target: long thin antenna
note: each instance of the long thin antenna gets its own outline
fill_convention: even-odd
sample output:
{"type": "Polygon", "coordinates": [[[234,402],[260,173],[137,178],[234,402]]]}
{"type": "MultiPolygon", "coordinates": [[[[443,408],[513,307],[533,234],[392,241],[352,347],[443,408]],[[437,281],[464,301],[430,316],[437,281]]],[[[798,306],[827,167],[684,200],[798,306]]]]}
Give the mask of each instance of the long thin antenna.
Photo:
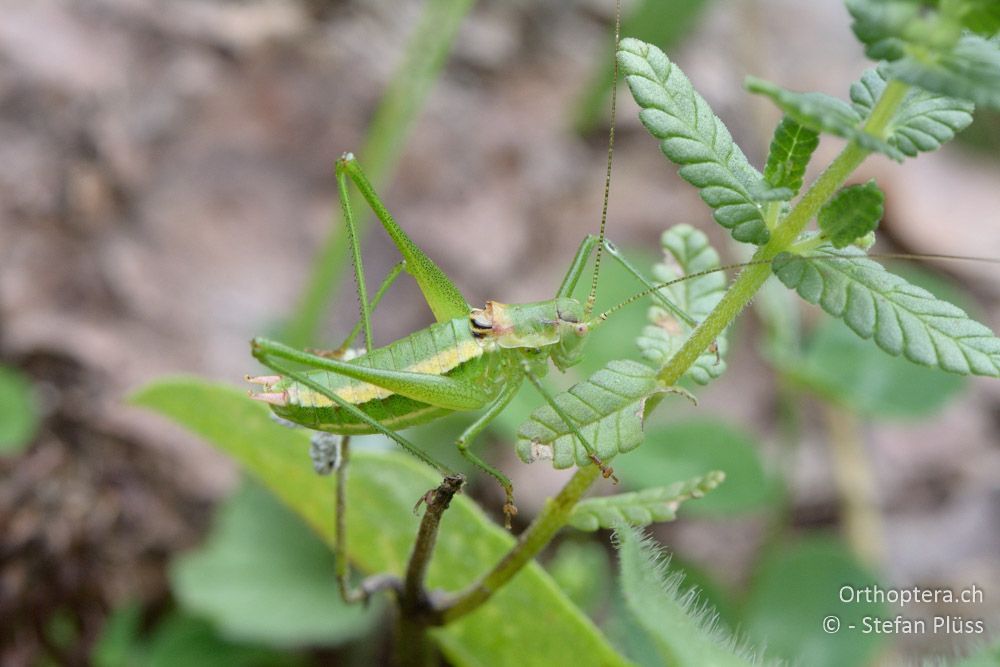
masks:
{"type": "Polygon", "coordinates": [[[617,86],[619,70],[617,59],[617,54],[620,38],[621,14],[621,0],[616,0],[614,51],[614,69],[612,85],[611,108],[611,114],[605,184],[599,235],[595,258],[595,262],[591,289],[585,305],[585,314],[588,318],[593,311],[596,300],[600,267],[605,236],[612,169],[612,162],[615,134],[617,86]]]}
{"type": "MultiPolygon", "coordinates": [[[[599,315],[590,322],[590,326],[595,326],[605,320],[612,314],[661,289],[692,279],[720,272],[738,269],[758,265],[769,264],[774,260],[768,259],[729,264],[706,270],[685,275],[669,281],[655,285],[634,295],[599,315]]],[[[935,254],[883,253],[875,253],[860,256],[803,255],[798,257],[805,259],[814,259],[818,261],[852,261],[860,259],[894,259],[919,260],[965,261],[1000,265],[1000,258],[935,254]]]]}

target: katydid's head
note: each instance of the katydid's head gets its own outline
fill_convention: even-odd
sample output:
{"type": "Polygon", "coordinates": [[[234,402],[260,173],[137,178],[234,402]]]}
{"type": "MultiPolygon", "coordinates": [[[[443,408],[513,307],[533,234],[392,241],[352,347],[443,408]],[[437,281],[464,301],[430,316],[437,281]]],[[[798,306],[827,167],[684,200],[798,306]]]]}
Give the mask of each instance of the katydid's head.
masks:
{"type": "Polygon", "coordinates": [[[473,309],[470,314],[470,324],[473,335],[481,339],[488,340],[502,348],[551,348],[550,353],[557,367],[564,368],[572,365],[579,360],[582,341],[588,329],[585,319],[585,306],[575,299],[565,298],[522,304],[505,304],[489,300],[483,309],[473,309]]]}

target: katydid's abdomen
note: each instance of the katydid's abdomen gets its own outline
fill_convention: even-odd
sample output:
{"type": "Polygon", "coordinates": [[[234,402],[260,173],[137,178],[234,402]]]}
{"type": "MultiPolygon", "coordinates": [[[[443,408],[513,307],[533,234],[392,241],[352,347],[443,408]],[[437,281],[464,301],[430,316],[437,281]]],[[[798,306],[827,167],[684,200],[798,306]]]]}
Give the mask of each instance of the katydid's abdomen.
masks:
{"type": "MultiPolygon", "coordinates": [[[[438,323],[353,359],[347,363],[378,368],[447,376],[476,383],[481,388],[487,390],[491,401],[497,395],[502,384],[497,374],[490,371],[496,366],[498,350],[488,341],[475,337],[470,330],[468,318],[457,318],[446,322],[438,323]]],[[[313,370],[302,373],[389,428],[397,430],[430,422],[454,411],[400,395],[379,386],[324,370],[313,370]]],[[[326,396],[298,382],[285,378],[266,388],[276,415],[306,427],[344,435],[376,433],[371,426],[341,408],[326,396]]]]}

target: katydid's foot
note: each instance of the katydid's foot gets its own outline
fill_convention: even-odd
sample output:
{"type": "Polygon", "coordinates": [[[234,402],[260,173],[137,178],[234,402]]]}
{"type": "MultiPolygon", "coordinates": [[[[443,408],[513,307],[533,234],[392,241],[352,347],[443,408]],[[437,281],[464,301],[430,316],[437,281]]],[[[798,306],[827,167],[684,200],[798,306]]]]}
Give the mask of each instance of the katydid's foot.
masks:
{"type": "Polygon", "coordinates": [[[518,514],[518,510],[511,496],[509,496],[503,507],[504,521],[504,525],[507,530],[512,530],[512,518],[518,514]]]}
{"type": "Polygon", "coordinates": [[[600,469],[603,478],[608,479],[610,478],[614,484],[618,484],[619,480],[614,474],[613,468],[604,464],[596,454],[591,454],[590,457],[591,461],[600,469]]]}
{"type": "Polygon", "coordinates": [[[708,346],[708,351],[715,355],[715,361],[714,366],[718,366],[721,362],[721,356],[717,340],[716,342],[714,339],[713,342],[708,346]]]}

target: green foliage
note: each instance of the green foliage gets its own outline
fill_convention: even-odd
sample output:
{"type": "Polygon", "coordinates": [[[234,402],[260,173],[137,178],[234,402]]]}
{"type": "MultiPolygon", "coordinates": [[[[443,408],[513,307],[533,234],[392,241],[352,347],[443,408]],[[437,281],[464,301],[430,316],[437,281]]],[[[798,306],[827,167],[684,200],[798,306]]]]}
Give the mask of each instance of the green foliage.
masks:
{"type": "Polygon", "coordinates": [[[952,667],[996,667],[1000,662],[1000,642],[994,642],[992,645],[984,647],[969,657],[957,663],[952,667]]]}
{"type": "Polygon", "coordinates": [[[850,140],[868,150],[882,153],[898,161],[902,161],[904,156],[902,152],[885,141],[861,129],[862,116],[849,103],[823,93],[789,91],[769,82],[753,77],[747,77],[745,86],[751,92],[767,96],[788,116],[801,125],[816,132],[824,132],[850,140]]]}
{"type": "Polygon", "coordinates": [[[333,555],[326,545],[293,513],[256,484],[246,484],[220,508],[215,529],[202,547],[173,563],[171,580],[175,596],[187,610],[209,620],[228,637],[279,646],[335,645],[365,635],[377,618],[377,608],[350,607],[342,601],[333,578],[333,555]]]}
{"type": "Polygon", "coordinates": [[[589,613],[597,611],[606,601],[610,592],[613,575],[609,554],[602,544],[591,540],[582,540],[568,539],[559,544],[553,557],[546,565],[546,569],[559,586],[576,605],[589,613]]]}
{"type": "Polygon", "coordinates": [[[795,290],[808,302],[819,305],[828,313],[844,320],[853,331],[863,338],[872,338],[880,348],[892,355],[901,355],[918,364],[940,368],[953,373],[1000,377],[1000,341],[989,328],[969,318],[963,310],[887,271],[878,263],[865,259],[862,250],[850,247],[839,250],[822,248],[813,252],[818,260],[785,253],[775,258],[772,265],[775,275],[788,287],[795,290]]]}
{"type": "Polygon", "coordinates": [[[687,500],[700,498],[717,487],[726,478],[722,471],[711,471],[705,475],[664,487],[647,488],[640,491],[596,498],[582,501],[575,506],[569,520],[570,525],[582,531],[595,531],[599,529],[612,529],[619,525],[642,527],[658,522],[673,521],[681,504],[687,500]]]}
{"type": "Polygon", "coordinates": [[[769,653],[811,667],[859,667],[870,664],[875,653],[885,640],[885,635],[861,633],[861,618],[867,616],[885,616],[887,612],[883,605],[859,601],[849,604],[839,602],[839,591],[844,585],[859,588],[874,585],[877,579],[839,542],[821,538],[811,538],[767,554],[755,573],[744,609],[743,626],[750,640],[767,646],[769,653]],[[840,632],[824,632],[824,619],[832,614],[840,620],[840,632]]]}
{"type": "Polygon", "coordinates": [[[717,625],[713,616],[692,595],[680,593],[681,575],[668,573],[668,561],[651,541],[634,528],[623,526],[616,530],[616,540],[619,551],[621,584],[625,605],[633,620],[643,631],[658,654],[661,664],[682,667],[746,665],[759,664],[759,659],[751,651],[738,645],[736,641],[717,625]]]}
{"type": "Polygon", "coordinates": [[[293,667],[308,664],[292,655],[256,645],[234,643],[221,637],[208,621],[176,612],[169,615],[157,625],[148,637],[143,636],[141,610],[138,605],[127,605],[114,611],[107,621],[90,658],[96,667],[132,667],[139,664],[148,667],[170,667],[181,664],[187,667],[226,667],[233,665],[252,667],[293,667]]]}
{"type": "MultiPolygon", "coordinates": [[[[971,123],[974,104],[966,100],[938,95],[921,89],[914,89],[909,91],[887,128],[887,142],[907,156],[914,157],[920,152],[935,151],[971,123]]],[[[864,118],[868,118],[877,101],[886,89],[887,81],[876,67],[865,71],[859,81],[852,84],[850,94],[854,107],[864,118]]]]}
{"type": "MultiPolygon", "coordinates": [[[[592,446],[603,461],[608,461],[616,455],[637,448],[643,441],[642,422],[643,406],[648,397],[660,390],[654,370],[638,362],[624,360],[612,362],[588,378],[554,397],[555,402],[592,446]]],[[[550,405],[544,405],[534,411],[518,430],[516,449],[518,455],[526,464],[541,459],[551,459],[556,469],[591,465],[589,455],[569,426],[550,405]]]]}
{"type": "Polygon", "coordinates": [[[792,192],[789,199],[801,189],[806,168],[812,155],[819,143],[818,131],[805,127],[786,114],[775,130],[764,171],[764,176],[768,184],[776,188],[786,188],[792,192]]]}
{"type": "MultiPolygon", "coordinates": [[[[685,321],[657,304],[649,308],[648,315],[650,324],[644,327],[637,341],[644,358],[659,367],[663,366],[681,346],[697,324],[713,310],[726,291],[726,278],[723,272],[712,272],[661,289],[665,297],[678,306],[692,321],[685,321]]],[[[664,232],[660,240],[666,260],[653,266],[653,275],[657,282],[669,282],[685,276],[712,270],[720,266],[719,256],[704,233],[686,224],[679,224],[664,232]]],[[[702,386],[720,375],[726,370],[724,357],[728,349],[727,337],[724,333],[716,339],[717,352],[705,351],[684,375],[702,386]]]]}
{"type": "Polygon", "coordinates": [[[0,365],[0,456],[16,454],[24,450],[33,439],[38,428],[38,411],[34,398],[32,385],[20,372],[0,365]]]}
{"type": "Polygon", "coordinates": [[[885,65],[886,75],[942,95],[968,99],[978,105],[1000,108],[1000,42],[973,35],[967,35],[962,37],[952,50],[930,60],[909,56],[885,65]]]}
{"type": "Polygon", "coordinates": [[[670,160],[680,166],[679,175],[699,189],[702,198],[713,210],[713,217],[721,225],[730,230],[734,240],[760,245],[770,238],[761,208],[752,198],[750,189],[763,178],[749,163],[725,126],[676,65],[657,47],[632,39],[622,39],[618,53],[618,62],[635,99],[641,108],[640,119],[653,136],[660,140],[661,149],[670,160]]]}
{"type": "MultiPolygon", "coordinates": [[[[174,379],[150,385],[132,397],[132,403],[155,410],[181,424],[232,457],[266,485],[278,499],[300,516],[329,545],[333,545],[333,479],[314,475],[308,461],[309,435],[277,426],[268,416],[268,410],[235,389],[192,379],[174,379]]],[[[623,662],[593,625],[565,597],[539,566],[530,563],[497,595],[475,613],[434,632],[433,636],[452,664],[523,665],[522,656],[528,653],[552,665],[567,660],[579,665],[616,664],[623,662]],[[537,632],[537,618],[546,618],[546,633],[537,632]],[[566,643],[553,644],[551,636],[561,637],[566,643]]],[[[348,547],[352,563],[365,572],[403,573],[418,524],[412,509],[415,501],[441,481],[438,474],[404,454],[367,451],[357,447],[353,452],[348,487],[348,547]]],[[[455,497],[442,524],[428,576],[429,587],[456,590],[464,586],[507,551],[515,540],[492,522],[465,496],[455,497]]]]}
{"type": "Polygon", "coordinates": [[[623,483],[630,488],[645,488],[658,487],[702,475],[711,470],[719,470],[725,474],[726,482],[710,494],[687,507],[691,514],[708,515],[728,515],[759,509],[774,500],[773,484],[766,475],[758,453],[759,444],[742,432],[715,421],[689,420],[661,426],[649,431],[645,446],[616,462],[615,468],[623,483]]]}
{"type": "Polygon", "coordinates": [[[827,320],[809,337],[804,355],[779,360],[780,367],[786,375],[826,399],[851,408],[855,412],[874,417],[919,419],[928,417],[945,406],[966,384],[963,377],[910,363],[903,359],[887,355],[858,337],[839,320],[827,320]]]}
{"type": "Polygon", "coordinates": [[[883,215],[884,196],[873,179],[866,183],[849,186],[842,189],[823,205],[816,218],[821,231],[834,247],[840,249],[852,244],[857,240],[875,231],[883,215]]]}

